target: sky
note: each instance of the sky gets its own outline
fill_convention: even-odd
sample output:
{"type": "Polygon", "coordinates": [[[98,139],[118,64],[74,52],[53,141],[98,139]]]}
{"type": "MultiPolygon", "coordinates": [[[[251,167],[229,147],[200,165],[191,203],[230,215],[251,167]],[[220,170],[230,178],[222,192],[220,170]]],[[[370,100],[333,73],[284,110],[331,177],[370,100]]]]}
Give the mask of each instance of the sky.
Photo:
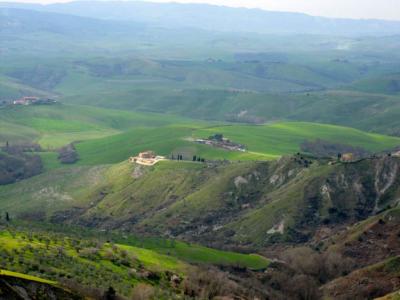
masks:
{"type": "MultiPolygon", "coordinates": [[[[236,7],[259,8],[269,10],[285,11],[306,13],[311,15],[332,17],[364,19],[371,18],[393,20],[400,20],[400,0],[174,0],[173,2],[188,3],[206,3],[236,7]]],[[[57,2],[69,2],[69,0],[0,0],[0,1],[15,2],[41,3],[45,4],[57,2]]],[[[143,0],[141,1],[160,2],[172,2],[171,0],[143,0]]]]}

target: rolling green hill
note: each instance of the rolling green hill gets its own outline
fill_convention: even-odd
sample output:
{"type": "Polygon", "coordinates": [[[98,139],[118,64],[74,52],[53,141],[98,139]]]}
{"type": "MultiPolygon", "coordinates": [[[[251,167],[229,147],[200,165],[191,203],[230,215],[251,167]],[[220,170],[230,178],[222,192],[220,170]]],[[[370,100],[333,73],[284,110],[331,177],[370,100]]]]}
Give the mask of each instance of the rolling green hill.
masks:
{"type": "Polygon", "coordinates": [[[70,96],[66,96],[66,101],[73,103],[84,103],[110,108],[168,113],[198,119],[254,123],[272,122],[279,120],[304,121],[339,125],[357,128],[362,130],[398,136],[399,120],[398,116],[400,111],[398,97],[393,95],[353,90],[329,90],[321,92],[313,92],[289,94],[283,93],[277,94],[202,88],[184,89],[171,89],[162,84],[157,84],[157,88],[144,87],[124,89],[120,88],[114,92],[109,83],[101,87],[94,86],[92,91],[87,91],[88,96],[83,94],[70,96]],[[99,94],[92,92],[101,90],[105,86],[109,89],[103,93],[99,94]]]}
{"type": "Polygon", "coordinates": [[[127,129],[140,126],[153,128],[170,124],[176,124],[189,122],[195,126],[202,123],[191,120],[172,116],[148,113],[142,113],[128,112],[84,106],[80,106],[60,104],[55,105],[29,106],[8,106],[0,109],[0,124],[1,128],[0,139],[0,144],[5,144],[7,140],[11,143],[25,142],[37,142],[44,148],[53,149],[75,141],[87,140],[116,134],[122,132],[127,129]]]}
{"type": "Polygon", "coordinates": [[[51,151],[72,142],[79,142],[75,145],[79,155],[78,165],[93,165],[120,162],[137,153],[146,150],[153,150],[162,155],[168,156],[182,154],[186,160],[191,160],[194,155],[200,156],[208,160],[269,160],[300,151],[300,145],[305,141],[320,139],[360,147],[372,152],[376,152],[397,147],[400,143],[398,138],[364,132],[350,128],[331,125],[301,122],[280,122],[263,125],[236,125],[201,121],[163,114],[125,111],[74,105],[58,104],[49,106],[10,106],[0,109],[0,144],[10,143],[33,142],[39,143],[46,152],[40,153],[45,165],[45,170],[61,166],[57,161],[57,154],[51,151]],[[205,138],[216,133],[221,133],[234,142],[246,144],[248,152],[231,151],[195,143],[188,139],[205,138]]]}
{"type": "Polygon", "coordinates": [[[375,152],[393,148],[400,144],[400,139],[381,135],[367,133],[349,128],[330,125],[294,122],[287,122],[268,125],[249,125],[207,126],[191,128],[184,125],[178,126],[161,127],[152,129],[146,128],[135,129],[118,135],[83,142],[76,145],[80,158],[79,164],[85,165],[90,164],[115,163],[125,160],[134,154],[147,149],[151,149],[162,155],[183,154],[185,158],[191,160],[194,154],[210,160],[220,159],[239,160],[264,160],[275,159],[282,155],[289,155],[300,151],[300,145],[307,140],[324,139],[336,143],[342,143],[362,147],[370,151],[375,152]],[[248,152],[228,151],[187,141],[187,138],[206,138],[216,133],[221,133],[233,141],[244,144],[248,147],[248,152]]]}
{"type": "Polygon", "coordinates": [[[359,91],[371,93],[376,94],[381,94],[398,95],[400,92],[400,74],[389,74],[381,77],[369,78],[355,82],[349,88],[359,91]]]}
{"type": "Polygon", "coordinates": [[[334,224],[365,219],[374,212],[392,205],[399,194],[398,174],[399,160],[391,157],[370,159],[352,164],[336,164],[332,165],[296,156],[269,162],[245,162],[206,166],[200,163],[168,161],[149,168],[126,163],[100,167],[83,167],[55,170],[15,184],[0,187],[0,210],[9,212],[17,218],[83,224],[90,227],[115,228],[142,233],[151,232],[156,235],[171,235],[198,241],[211,241],[215,243],[263,245],[275,240],[304,241],[311,237],[316,227],[322,224],[334,224]]]}

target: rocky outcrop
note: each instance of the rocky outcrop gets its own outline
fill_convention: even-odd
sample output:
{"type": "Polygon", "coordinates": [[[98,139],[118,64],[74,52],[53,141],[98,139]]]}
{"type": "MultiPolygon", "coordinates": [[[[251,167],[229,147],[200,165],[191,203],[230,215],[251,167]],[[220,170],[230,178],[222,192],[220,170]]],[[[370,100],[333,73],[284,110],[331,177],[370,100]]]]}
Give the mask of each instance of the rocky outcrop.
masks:
{"type": "Polygon", "coordinates": [[[28,300],[32,299],[39,300],[82,300],[85,298],[80,296],[62,288],[57,286],[37,281],[31,280],[10,276],[0,275],[0,300],[28,300]]]}

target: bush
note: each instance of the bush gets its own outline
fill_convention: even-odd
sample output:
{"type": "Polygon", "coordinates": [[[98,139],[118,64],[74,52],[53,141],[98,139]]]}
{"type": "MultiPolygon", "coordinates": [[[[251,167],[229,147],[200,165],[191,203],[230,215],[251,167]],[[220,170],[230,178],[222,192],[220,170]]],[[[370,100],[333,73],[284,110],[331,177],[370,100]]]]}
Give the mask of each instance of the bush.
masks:
{"type": "Polygon", "coordinates": [[[151,286],[146,284],[140,283],[139,284],[135,286],[132,292],[131,300],[146,300],[153,299],[153,298],[155,295],[155,289],[151,286]]]}
{"type": "Polygon", "coordinates": [[[72,164],[78,161],[79,157],[77,152],[73,144],[69,144],[69,145],[63,147],[58,150],[59,155],[58,156],[59,161],[64,164],[72,164]]]}
{"type": "Polygon", "coordinates": [[[2,152],[0,152],[0,184],[8,184],[13,183],[18,180],[25,179],[36,175],[42,172],[43,166],[40,156],[27,154],[20,152],[14,154],[10,154],[2,152]]]}
{"type": "Polygon", "coordinates": [[[192,270],[184,281],[183,283],[183,287],[185,295],[196,298],[205,299],[212,299],[218,296],[222,297],[225,296],[232,296],[236,292],[238,288],[235,282],[230,280],[225,273],[219,272],[217,269],[211,268],[207,270],[192,270]]]}

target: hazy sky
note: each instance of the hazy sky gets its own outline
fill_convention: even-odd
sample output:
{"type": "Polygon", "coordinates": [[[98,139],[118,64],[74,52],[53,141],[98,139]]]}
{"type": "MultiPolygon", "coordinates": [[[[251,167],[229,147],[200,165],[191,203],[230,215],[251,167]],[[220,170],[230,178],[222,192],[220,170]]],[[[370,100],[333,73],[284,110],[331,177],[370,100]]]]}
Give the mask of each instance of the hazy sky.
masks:
{"type": "MultiPolygon", "coordinates": [[[[368,18],[391,19],[400,20],[400,0],[173,0],[151,0],[149,1],[166,2],[199,3],[207,3],[230,6],[256,8],[261,8],[271,10],[303,12],[307,14],[333,17],[356,18],[368,18]]],[[[0,1],[17,2],[34,2],[41,3],[70,2],[67,0],[0,0],[0,1]]]]}

